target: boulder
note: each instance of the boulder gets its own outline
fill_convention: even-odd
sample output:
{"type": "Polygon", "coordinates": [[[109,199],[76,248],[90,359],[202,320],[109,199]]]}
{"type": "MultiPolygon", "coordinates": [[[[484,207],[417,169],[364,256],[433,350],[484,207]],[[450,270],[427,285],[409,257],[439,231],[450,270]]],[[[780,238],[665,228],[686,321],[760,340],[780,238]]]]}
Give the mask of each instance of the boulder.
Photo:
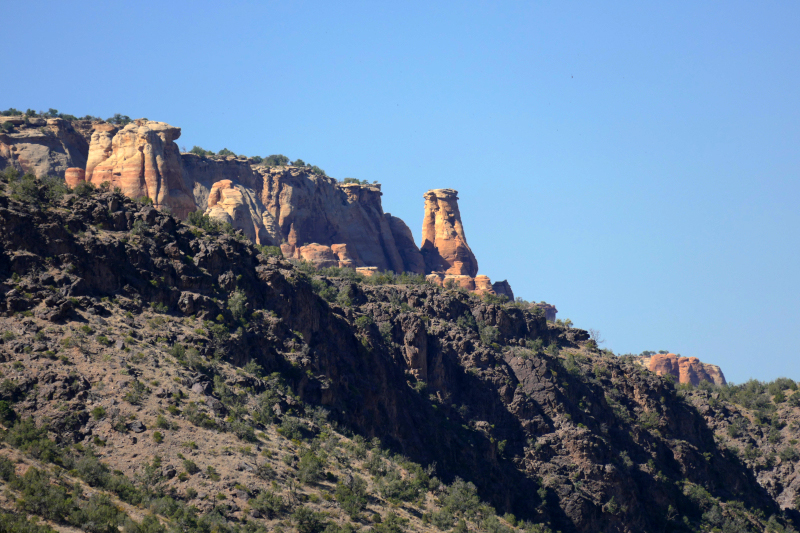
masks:
{"type": "Polygon", "coordinates": [[[457,191],[450,189],[433,189],[424,194],[425,203],[422,244],[421,252],[423,256],[427,272],[435,272],[440,271],[448,274],[469,276],[474,278],[478,272],[478,263],[466,240],[457,201],[457,191]]]}
{"type": "Polygon", "coordinates": [[[85,170],[81,168],[76,167],[72,167],[65,170],[65,180],[68,187],[73,188],[79,184],[85,182],[85,170]]]}

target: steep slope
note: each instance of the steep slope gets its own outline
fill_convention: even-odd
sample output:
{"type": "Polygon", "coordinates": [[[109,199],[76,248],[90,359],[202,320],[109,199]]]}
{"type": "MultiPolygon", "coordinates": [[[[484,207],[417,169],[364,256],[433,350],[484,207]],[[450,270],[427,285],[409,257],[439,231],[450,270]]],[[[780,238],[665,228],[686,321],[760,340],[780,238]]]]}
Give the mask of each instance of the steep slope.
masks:
{"type": "MultiPolygon", "coordinates": [[[[718,443],[706,419],[670,383],[627,359],[597,350],[584,331],[547,323],[542,313],[427,284],[422,276],[378,274],[365,278],[348,269],[318,269],[264,254],[241,235],[210,234],[115,193],[80,189],[82,196],[53,194],[53,182],[38,187],[10,184],[0,196],[0,274],[5,337],[3,371],[13,378],[2,394],[19,418],[32,415],[63,443],[113,442],[103,450],[104,459],[125,474],[145,475],[139,459],[155,453],[154,432],[134,442],[108,424],[92,423],[95,405],[134,415],[148,433],[160,413],[168,426],[193,427],[204,464],[220,465],[210,450],[247,446],[236,439],[258,439],[253,445],[291,450],[273,431],[273,422],[293,426],[288,410],[311,414],[314,406],[327,408],[332,427],[372,440],[432,470],[441,480],[459,487],[457,477],[475,484],[478,493],[500,511],[565,531],[693,531],[718,527],[756,532],[785,520],[774,497],[734,452],[718,443]],[[254,374],[258,367],[281,378],[284,385],[271,384],[254,374]],[[127,406],[141,394],[141,412],[127,406]]],[[[423,517],[441,531],[457,527],[458,516],[470,518],[467,529],[508,527],[499,522],[486,526],[491,511],[441,513],[449,488],[423,496],[421,491],[399,513],[424,531],[423,517]]],[[[385,467],[370,470],[371,499],[381,495],[380,485],[392,481],[385,467]]],[[[175,464],[182,453],[166,431],[164,457],[175,464]]],[[[275,478],[276,490],[290,496],[295,477],[275,478]]],[[[241,502],[238,511],[227,510],[228,521],[242,523],[241,502]]],[[[230,471],[228,483],[254,478],[230,471]]]]}

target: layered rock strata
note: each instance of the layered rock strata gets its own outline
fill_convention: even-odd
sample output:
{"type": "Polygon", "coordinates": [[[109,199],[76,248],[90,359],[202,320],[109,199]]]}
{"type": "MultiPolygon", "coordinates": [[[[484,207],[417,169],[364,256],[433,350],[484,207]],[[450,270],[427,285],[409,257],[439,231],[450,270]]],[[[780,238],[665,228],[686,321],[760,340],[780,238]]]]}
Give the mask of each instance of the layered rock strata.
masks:
{"type": "Polygon", "coordinates": [[[31,172],[38,176],[55,175],[64,178],[65,171],[71,167],[86,167],[88,144],[84,136],[74,128],[71,122],[58,118],[29,118],[23,117],[0,117],[0,123],[9,122],[15,127],[6,133],[0,132],[0,169],[12,167],[22,172],[31,172]]]}
{"type": "Polygon", "coordinates": [[[183,177],[180,152],[174,141],[180,137],[181,129],[165,123],[140,119],[131,123],[112,135],[113,127],[95,128],[90,146],[86,172],[86,180],[96,185],[109,181],[113,187],[119,187],[127,197],[149,197],[157,208],[168,208],[179,217],[184,218],[197,207],[191,189],[186,188],[183,177]]]}
{"type": "Polygon", "coordinates": [[[450,189],[434,189],[425,194],[422,249],[418,248],[410,230],[403,220],[383,212],[380,185],[343,184],[330,177],[315,174],[307,167],[264,167],[245,157],[211,158],[180,152],[175,142],[182,130],[167,123],[138,119],[122,127],[101,121],[97,122],[18,117],[3,117],[15,127],[11,132],[0,134],[0,168],[11,166],[40,175],[55,174],[64,177],[71,188],[84,180],[97,185],[108,182],[131,198],[148,197],[158,209],[168,209],[181,218],[198,209],[216,220],[230,224],[258,244],[280,246],[285,256],[310,261],[316,265],[361,268],[364,272],[387,271],[436,274],[431,280],[440,285],[451,283],[480,294],[501,294],[513,300],[513,293],[507,282],[492,283],[486,276],[478,276],[478,263],[466,240],[457,201],[457,191],[450,189]]]}
{"type": "Polygon", "coordinates": [[[457,201],[457,191],[450,189],[433,189],[424,194],[425,203],[422,236],[421,252],[428,272],[444,272],[445,274],[460,275],[475,277],[478,272],[478,263],[466,240],[457,201]]]}
{"type": "Polygon", "coordinates": [[[690,384],[697,386],[702,380],[718,385],[723,385],[727,383],[719,366],[703,363],[696,357],[681,357],[673,353],[657,354],[650,356],[640,356],[636,361],[658,375],[672,375],[680,384],[690,384]]]}

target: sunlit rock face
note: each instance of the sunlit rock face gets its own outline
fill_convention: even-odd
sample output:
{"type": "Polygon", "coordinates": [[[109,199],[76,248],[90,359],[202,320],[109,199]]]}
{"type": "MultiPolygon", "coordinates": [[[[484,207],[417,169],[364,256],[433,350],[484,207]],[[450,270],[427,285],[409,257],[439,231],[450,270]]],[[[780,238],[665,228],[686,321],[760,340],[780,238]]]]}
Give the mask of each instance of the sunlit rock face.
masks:
{"type": "Polygon", "coordinates": [[[86,180],[96,185],[108,182],[114,187],[119,187],[125,195],[133,198],[149,197],[157,208],[167,208],[183,219],[197,207],[191,190],[184,185],[180,152],[174,141],[180,137],[181,129],[165,123],[139,119],[114,132],[114,127],[96,128],[92,135],[86,171],[86,180]]]}

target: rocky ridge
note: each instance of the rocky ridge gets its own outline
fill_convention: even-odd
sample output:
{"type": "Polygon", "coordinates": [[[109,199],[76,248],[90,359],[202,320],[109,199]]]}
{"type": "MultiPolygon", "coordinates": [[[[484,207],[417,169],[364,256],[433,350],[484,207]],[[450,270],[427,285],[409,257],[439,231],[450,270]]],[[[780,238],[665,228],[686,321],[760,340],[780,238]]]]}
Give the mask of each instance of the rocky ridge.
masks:
{"type": "Polygon", "coordinates": [[[452,283],[470,292],[498,294],[514,299],[508,281],[493,285],[487,276],[477,276],[477,261],[467,244],[454,189],[436,189],[426,193],[422,249],[418,248],[408,227],[402,220],[382,211],[380,186],[338,182],[307,167],[266,167],[246,158],[231,156],[219,160],[188,153],[181,154],[175,141],[180,137],[181,129],[161,122],[139,119],[122,127],[105,122],[74,121],[81,126],[73,129],[70,121],[58,118],[48,119],[47,124],[55,134],[44,136],[31,125],[45,119],[6,116],[20,131],[0,136],[0,167],[9,166],[38,175],[53,174],[64,177],[72,187],[83,180],[98,185],[107,182],[131,198],[149,198],[157,209],[166,209],[183,219],[196,209],[241,231],[256,244],[280,247],[286,257],[310,261],[319,266],[339,265],[374,269],[385,271],[436,274],[431,280],[441,285],[452,283]]]}
{"type": "MultiPolygon", "coordinates": [[[[162,455],[160,471],[175,495],[205,509],[212,503],[184,490],[177,474],[170,478],[166,466],[180,464],[185,428],[191,428],[203,444],[192,461],[222,467],[211,452],[226,444],[237,461],[248,462],[240,448],[259,446],[283,457],[305,444],[319,459],[318,449],[300,433],[299,445],[282,440],[274,428],[289,429],[295,416],[321,406],[332,426],[369,440],[434,470],[438,479],[457,485],[457,477],[476,484],[478,494],[511,518],[486,525],[490,514],[440,514],[449,493],[445,487],[421,500],[414,496],[394,512],[420,530],[461,528],[456,518],[478,516],[462,526],[468,530],[510,531],[519,518],[565,531],[615,531],[776,530],[795,519],[793,471],[799,458],[780,447],[780,460],[747,462],[719,436],[719,427],[734,425],[738,405],[721,395],[705,400],[694,389],[684,391],[625,357],[598,350],[585,331],[547,322],[542,312],[428,284],[420,277],[376,273],[367,279],[346,269],[321,271],[262,253],[243,236],[208,233],[115,192],[83,190],[66,196],[5,186],[0,202],[0,259],[2,354],[4,416],[31,417],[62,445],[95,446],[114,470],[143,479],[154,465],[134,459],[162,455]],[[142,425],[118,426],[115,419],[97,424],[94,407],[135,416],[142,425]],[[270,417],[258,417],[260,393],[269,390],[270,417]],[[267,386],[265,375],[280,376],[286,387],[267,386]]],[[[282,469],[273,487],[290,506],[267,521],[244,513],[246,499],[210,478],[195,486],[225,494],[224,527],[242,527],[245,520],[268,527],[304,527],[298,509],[331,513],[337,524],[383,531],[376,519],[368,523],[347,519],[331,484],[301,481],[299,469],[282,469]],[[337,500],[326,512],[310,498],[337,500]]],[[[385,465],[370,471],[370,508],[388,518],[378,499],[389,480],[385,465]]],[[[221,481],[263,492],[269,487],[250,476],[227,471],[221,481]]],[[[791,443],[799,428],[785,423],[771,439],[791,443]]],[[[776,418],[797,416],[792,402],[784,397],[786,411],[774,411],[776,418]]],[[[21,429],[9,425],[11,447],[21,429]]],[[[347,472],[335,467],[334,479],[344,479],[347,472]]],[[[752,405],[767,413],[760,396],[752,405]]]]}

